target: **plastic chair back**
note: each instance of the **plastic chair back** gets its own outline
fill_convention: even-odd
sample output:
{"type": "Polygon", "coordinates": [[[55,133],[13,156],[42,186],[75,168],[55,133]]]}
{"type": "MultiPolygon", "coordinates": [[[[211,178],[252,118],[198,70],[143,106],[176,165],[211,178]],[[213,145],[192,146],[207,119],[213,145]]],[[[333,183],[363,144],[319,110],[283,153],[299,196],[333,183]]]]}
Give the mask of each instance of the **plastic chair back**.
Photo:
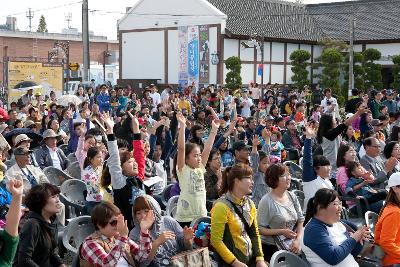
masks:
{"type": "Polygon", "coordinates": [[[171,183],[166,186],[161,194],[161,198],[162,202],[164,205],[165,206],[167,206],[168,202],[168,201],[170,198],[170,191],[172,187],[175,184],[171,183]]]}
{"type": "Polygon", "coordinates": [[[283,250],[281,250],[274,253],[270,261],[270,267],[311,267],[310,264],[301,259],[299,256],[291,252],[283,250]]]}
{"type": "Polygon", "coordinates": [[[66,155],[70,154],[69,153],[68,144],[63,144],[58,147],[63,151],[63,153],[66,155]]]}
{"type": "Polygon", "coordinates": [[[174,196],[169,199],[167,204],[166,209],[167,216],[169,216],[174,217],[176,213],[177,209],[177,205],[179,200],[179,196],[174,196]]]}
{"type": "Polygon", "coordinates": [[[72,177],[68,175],[68,174],[61,170],[51,166],[44,168],[43,171],[46,176],[50,182],[51,183],[54,185],[59,186],[65,181],[69,179],[72,179],[72,177]]]}
{"type": "Polygon", "coordinates": [[[303,191],[299,190],[292,190],[292,191],[296,196],[300,204],[301,208],[306,207],[304,206],[305,204],[305,195],[303,191]]]}
{"type": "Polygon", "coordinates": [[[91,216],[80,216],[70,221],[69,223],[64,231],[63,240],[63,244],[66,249],[76,254],[78,253],[78,249],[85,239],[88,236],[94,232],[95,228],[91,221],[91,216]]]}
{"type": "Polygon", "coordinates": [[[78,161],[75,161],[68,165],[67,169],[66,170],[69,175],[74,178],[77,179],[81,180],[81,169],[78,161]]]}
{"type": "Polygon", "coordinates": [[[370,211],[368,211],[365,213],[365,217],[366,225],[370,228],[371,232],[371,235],[374,236],[375,228],[376,224],[378,220],[379,215],[374,212],[370,211]]]}
{"type": "Polygon", "coordinates": [[[75,155],[75,153],[72,153],[68,154],[67,158],[69,162],[72,162],[70,163],[77,161],[77,159],[75,155]]]}

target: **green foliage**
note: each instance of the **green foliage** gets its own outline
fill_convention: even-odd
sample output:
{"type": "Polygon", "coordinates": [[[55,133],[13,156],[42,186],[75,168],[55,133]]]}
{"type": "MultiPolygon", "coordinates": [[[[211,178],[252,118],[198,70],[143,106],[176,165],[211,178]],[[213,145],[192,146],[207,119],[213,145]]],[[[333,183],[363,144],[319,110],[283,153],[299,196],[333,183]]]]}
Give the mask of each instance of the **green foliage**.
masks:
{"type": "Polygon", "coordinates": [[[45,17],[42,15],[41,15],[38,27],[37,32],[48,32],[47,25],[46,20],[45,22],[45,17]]]}
{"type": "Polygon", "coordinates": [[[369,61],[372,62],[380,59],[381,57],[381,52],[378,50],[374,48],[369,48],[362,52],[365,61],[369,61]]]}
{"type": "Polygon", "coordinates": [[[339,94],[340,86],[340,80],[339,82],[341,64],[344,59],[343,55],[337,49],[333,48],[326,48],[322,53],[320,57],[320,61],[323,67],[321,78],[321,85],[325,88],[330,88],[339,94]]]}
{"type": "Polygon", "coordinates": [[[311,57],[311,53],[305,50],[296,50],[291,53],[290,58],[292,67],[291,68],[293,74],[291,78],[295,86],[296,86],[301,89],[306,85],[310,85],[310,81],[308,78],[309,73],[307,69],[308,64],[307,62],[311,57]]]}
{"type": "Polygon", "coordinates": [[[240,88],[242,85],[241,70],[241,61],[239,57],[238,57],[233,56],[228,58],[225,62],[226,67],[229,71],[226,75],[225,84],[226,82],[226,87],[232,90],[235,89],[240,88]]]}
{"type": "Polygon", "coordinates": [[[329,39],[325,39],[320,42],[323,48],[323,52],[326,49],[334,49],[338,51],[344,51],[348,49],[349,45],[342,41],[329,39]]]}
{"type": "Polygon", "coordinates": [[[400,55],[397,55],[392,58],[393,63],[395,64],[392,70],[392,73],[394,80],[391,86],[395,89],[398,90],[400,89],[400,55]]]}
{"type": "Polygon", "coordinates": [[[363,51],[364,60],[365,78],[365,87],[370,89],[373,85],[375,89],[383,89],[382,77],[382,73],[381,72],[382,66],[379,64],[374,63],[374,61],[379,60],[381,57],[381,53],[378,49],[370,48],[363,51]]]}

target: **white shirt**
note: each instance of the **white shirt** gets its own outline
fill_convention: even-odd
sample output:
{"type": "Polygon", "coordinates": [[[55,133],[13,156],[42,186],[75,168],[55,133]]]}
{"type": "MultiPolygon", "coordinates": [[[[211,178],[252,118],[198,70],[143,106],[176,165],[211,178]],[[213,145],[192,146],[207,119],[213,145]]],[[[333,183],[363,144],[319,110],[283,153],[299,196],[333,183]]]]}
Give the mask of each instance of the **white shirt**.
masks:
{"type": "Polygon", "coordinates": [[[303,189],[305,197],[304,206],[303,210],[306,211],[307,207],[307,204],[310,198],[314,197],[316,192],[320,189],[323,188],[334,189],[332,184],[330,180],[328,179],[324,179],[319,176],[316,179],[309,182],[304,182],[303,187],[303,189]]]}
{"type": "MultiPolygon", "coordinates": [[[[301,238],[301,247],[308,261],[312,267],[327,267],[331,266],[338,267],[358,267],[359,265],[355,260],[351,253],[343,260],[339,264],[335,265],[330,265],[323,260],[312,250],[308,246],[304,245],[303,238],[301,238]]],[[[327,227],[328,232],[330,238],[334,244],[338,246],[344,242],[348,238],[345,234],[346,230],[345,226],[342,223],[338,222],[332,225],[332,227],[327,227]]]]}
{"type": "Polygon", "coordinates": [[[170,94],[169,93],[167,89],[166,89],[162,91],[161,96],[161,100],[164,101],[168,99],[169,99],[170,94]]]}
{"type": "Polygon", "coordinates": [[[58,169],[62,170],[61,165],[60,159],[59,159],[58,155],[55,150],[52,149],[47,146],[48,149],[53,163],[53,167],[57,168],[58,169]]]}
{"type": "Polygon", "coordinates": [[[261,88],[255,87],[250,89],[251,93],[251,98],[255,100],[259,100],[260,96],[260,89],[261,88]]]}
{"type": "Polygon", "coordinates": [[[337,98],[331,97],[328,99],[325,96],[324,98],[321,102],[321,106],[323,107],[323,113],[330,114],[335,118],[339,118],[339,108],[338,103],[336,99],[337,98]],[[329,109],[333,106],[332,105],[336,105],[335,106],[332,112],[331,110],[329,109]],[[332,104],[330,105],[328,105],[328,101],[332,104]]]}
{"type": "Polygon", "coordinates": [[[157,111],[157,105],[161,103],[161,97],[159,93],[157,92],[153,93],[155,94],[151,93],[150,92],[150,97],[152,98],[154,106],[153,110],[154,111],[152,112],[157,111]]]}
{"type": "Polygon", "coordinates": [[[245,118],[250,117],[251,115],[251,109],[249,109],[253,106],[253,102],[251,98],[246,98],[248,99],[241,98],[240,100],[243,105],[241,111],[241,116],[245,118]]]}

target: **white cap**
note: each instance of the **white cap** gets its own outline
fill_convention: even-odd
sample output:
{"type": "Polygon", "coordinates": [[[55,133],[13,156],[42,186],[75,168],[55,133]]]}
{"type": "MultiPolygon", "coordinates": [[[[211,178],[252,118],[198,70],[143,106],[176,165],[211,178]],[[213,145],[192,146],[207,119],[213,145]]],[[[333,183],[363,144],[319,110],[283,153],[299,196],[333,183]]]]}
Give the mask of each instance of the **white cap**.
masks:
{"type": "Polygon", "coordinates": [[[346,119],[348,119],[354,115],[353,113],[350,113],[346,114],[346,119]]]}
{"type": "Polygon", "coordinates": [[[400,185],[400,172],[395,172],[397,173],[393,173],[390,177],[388,181],[388,186],[387,184],[386,189],[389,189],[394,186],[400,185]]]}

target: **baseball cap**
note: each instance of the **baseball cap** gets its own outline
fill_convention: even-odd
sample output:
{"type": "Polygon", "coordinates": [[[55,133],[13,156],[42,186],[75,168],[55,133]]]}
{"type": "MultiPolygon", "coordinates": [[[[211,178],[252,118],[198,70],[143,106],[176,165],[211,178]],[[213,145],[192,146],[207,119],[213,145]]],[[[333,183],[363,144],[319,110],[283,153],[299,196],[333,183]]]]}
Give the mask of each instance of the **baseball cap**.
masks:
{"type": "Polygon", "coordinates": [[[394,93],[393,90],[390,89],[386,91],[386,95],[392,95],[394,93]]]}
{"type": "Polygon", "coordinates": [[[232,149],[233,151],[240,150],[238,151],[245,149],[249,149],[252,147],[244,143],[246,142],[243,141],[239,141],[234,143],[233,142],[232,149]]]}
{"type": "Polygon", "coordinates": [[[394,173],[389,177],[388,184],[386,187],[386,189],[390,189],[390,188],[395,186],[400,185],[400,173],[398,172],[396,173],[394,173]]]}
{"type": "Polygon", "coordinates": [[[34,151],[27,149],[29,148],[23,147],[19,147],[14,150],[14,155],[25,155],[33,152],[34,151]]]}

